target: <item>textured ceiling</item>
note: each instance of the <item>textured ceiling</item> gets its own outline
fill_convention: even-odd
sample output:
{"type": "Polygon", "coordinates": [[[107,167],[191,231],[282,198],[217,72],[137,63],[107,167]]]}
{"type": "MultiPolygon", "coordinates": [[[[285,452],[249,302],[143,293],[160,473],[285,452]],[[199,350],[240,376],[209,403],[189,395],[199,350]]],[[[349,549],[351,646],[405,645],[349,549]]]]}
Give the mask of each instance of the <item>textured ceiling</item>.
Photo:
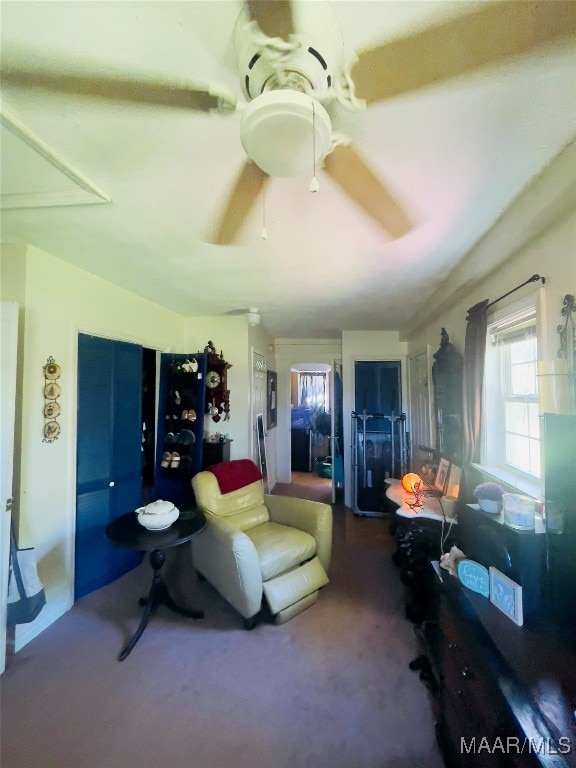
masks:
{"type": "MultiPolygon", "coordinates": [[[[556,43],[533,54],[369,107],[363,113],[340,116],[355,144],[417,222],[413,232],[393,241],[321,172],[321,190],[313,196],[308,190],[309,178],[273,179],[264,195],[268,240],[259,238],[264,214],[261,202],[252,209],[237,246],[214,246],[206,241],[245,158],[239,139],[239,118],[128,104],[116,104],[4,86],[1,104],[59,158],[113,201],[103,205],[63,205],[2,211],[2,240],[27,242],[169,308],[190,315],[224,315],[254,306],[260,309],[263,325],[275,337],[338,337],[342,330],[399,329],[413,316],[514,199],[576,135],[575,41],[556,43]]],[[[88,73],[93,64],[127,74],[225,84],[242,99],[234,64],[233,31],[241,6],[235,2],[14,2],[2,0],[2,54],[26,61],[76,62],[88,73]]],[[[348,46],[356,50],[478,6],[476,2],[332,2],[348,46]]],[[[32,173],[11,139],[2,143],[3,194],[37,192],[38,170],[32,173]]]]}

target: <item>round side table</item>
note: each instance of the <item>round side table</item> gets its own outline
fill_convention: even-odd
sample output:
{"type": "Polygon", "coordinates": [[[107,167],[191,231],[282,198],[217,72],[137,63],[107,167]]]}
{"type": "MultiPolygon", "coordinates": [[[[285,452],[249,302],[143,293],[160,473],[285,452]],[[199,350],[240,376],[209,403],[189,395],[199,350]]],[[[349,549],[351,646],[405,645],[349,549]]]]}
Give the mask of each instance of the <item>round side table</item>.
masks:
{"type": "Polygon", "coordinates": [[[112,544],[131,549],[148,552],[150,564],[154,572],[148,596],[140,598],[139,603],[145,609],[137,630],[118,656],[118,661],[123,661],[130,653],[146,628],[152,612],[160,605],[165,605],[174,612],[192,619],[203,618],[204,612],[184,609],[175,602],[170,595],[161,575],[161,570],[166,558],[165,550],[182,544],[189,541],[203,529],[206,523],[205,516],[199,509],[182,512],[179,517],[168,529],[160,531],[151,531],[140,525],[135,512],[125,514],[110,522],[105,530],[106,537],[112,544]]]}

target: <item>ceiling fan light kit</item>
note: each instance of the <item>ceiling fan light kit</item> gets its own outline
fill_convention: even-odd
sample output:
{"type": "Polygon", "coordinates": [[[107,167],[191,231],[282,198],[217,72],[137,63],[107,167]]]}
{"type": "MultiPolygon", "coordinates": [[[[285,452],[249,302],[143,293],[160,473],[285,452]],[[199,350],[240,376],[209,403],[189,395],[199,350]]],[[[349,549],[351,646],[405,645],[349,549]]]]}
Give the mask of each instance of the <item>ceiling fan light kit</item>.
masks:
{"type": "Polygon", "coordinates": [[[248,156],[264,171],[274,177],[296,177],[311,169],[312,141],[315,147],[316,163],[320,164],[330,151],[332,142],[332,124],[326,109],[309,95],[298,91],[286,90],[277,90],[264,93],[257,97],[243,110],[240,132],[241,142],[248,156]]]}
{"type": "MultiPolygon", "coordinates": [[[[558,40],[576,36],[576,2],[526,0],[522,2],[489,2],[417,30],[412,30],[357,52],[347,48],[337,15],[329,2],[292,2],[288,0],[245,0],[237,20],[234,39],[239,83],[247,102],[237,102],[233,93],[223,86],[131,78],[105,72],[60,69],[49,61],[43,66],[31,63],[25,53],[3,62],[2,85],[59,92],[75,97],[96,98],[212,113],[241,113],[240,139],[249,159],[242,167],[225,205],[212,241],[222,246],[236,243],[242,226],[271,177],[296,177],[312,171],[311,192],[318,191],[317,166],[393,239],[407,235],[416,226],[402,205],[341,128],[342,108],[354,111],[513,59],[520,55],[532,54],[558,40]]],[[[261,237],[266,238],[265,215],[261,237]]]]}
{"type": "Polygon", "coordinates": [[[246,314],[246,320],[248,325],[252,327],[259,326],[261,319],[261,317],[257,308],[250,308],[246,314]]]}

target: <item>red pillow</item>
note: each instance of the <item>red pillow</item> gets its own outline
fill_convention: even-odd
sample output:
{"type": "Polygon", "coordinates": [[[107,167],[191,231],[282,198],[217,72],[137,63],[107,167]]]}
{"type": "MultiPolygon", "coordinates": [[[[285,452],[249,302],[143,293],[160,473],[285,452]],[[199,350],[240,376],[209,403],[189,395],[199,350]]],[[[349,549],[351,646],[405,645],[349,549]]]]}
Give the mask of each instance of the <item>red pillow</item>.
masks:
{"type": "Polygon", "coordinates": [[[254,462],[248,459],[241,459],[221,463],[210,466],[205,470],[214,474],[217,480],[221,493],[226,494],[262,479],[262,474],[254,462]]]}

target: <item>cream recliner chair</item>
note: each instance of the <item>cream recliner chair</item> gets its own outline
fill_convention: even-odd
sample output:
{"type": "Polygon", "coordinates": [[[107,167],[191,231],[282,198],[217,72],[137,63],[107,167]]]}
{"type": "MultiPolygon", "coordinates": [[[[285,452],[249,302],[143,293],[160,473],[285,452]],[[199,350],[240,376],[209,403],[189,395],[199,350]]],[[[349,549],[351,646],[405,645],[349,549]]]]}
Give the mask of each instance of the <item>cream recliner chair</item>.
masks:
{"type": "Polygon", "coordinates": [[[327,584],[332,542],[332,510],[329,505],[295,498],[264,494],[262,474],[251,460],[237,460],[216,465],[193,476],[192,482],[197,504],[207,517],[207,524],[203,531],[192,540],[194,566],[243,617],[245,627],[250,630],[256,625],[264,597],[276,622],[283,623],[316,602],[319,589],[327,584]]]}

